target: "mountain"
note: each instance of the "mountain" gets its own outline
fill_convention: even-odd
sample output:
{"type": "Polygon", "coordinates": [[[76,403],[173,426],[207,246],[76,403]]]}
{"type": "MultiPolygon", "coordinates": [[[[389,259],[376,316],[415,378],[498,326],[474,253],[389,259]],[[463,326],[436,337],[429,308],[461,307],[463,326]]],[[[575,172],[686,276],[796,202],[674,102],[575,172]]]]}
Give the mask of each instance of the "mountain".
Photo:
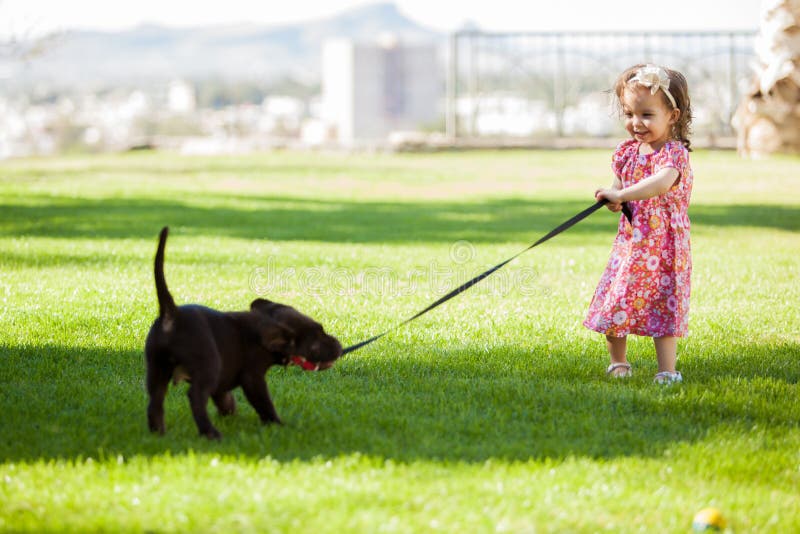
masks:
{"type": "Polygon", "coordinates": [[[321,47],[326,40],[334,38],[348,38],[360,42],[373,42],[383,34],[393,34],[403,42],[444,42],[444,35],[422,27],[406,17],[391,3],[378,3],[346,11],[336,16],[294,24],[267,27],[250,24],[179,29],[152,25],[144,25],[122,32],[70,31],[51,41],[44,53],[26,62],[12,65],[13,73],[6,82],[16,85],[44,84],[53,87],[100,87],[118,84],[159,82],[177,77],[192,79],[223,78],[228,81],[267,81],[288,77],[313,83],[319,79],[321,47]]]}

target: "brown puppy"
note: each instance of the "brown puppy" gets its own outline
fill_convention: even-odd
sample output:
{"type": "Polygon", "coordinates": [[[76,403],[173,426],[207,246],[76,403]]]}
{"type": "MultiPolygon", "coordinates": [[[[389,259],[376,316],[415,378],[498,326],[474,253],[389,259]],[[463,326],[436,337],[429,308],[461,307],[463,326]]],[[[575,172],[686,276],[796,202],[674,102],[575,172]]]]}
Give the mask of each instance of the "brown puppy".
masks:
{"type": "Polygon", "coordinates": [[[170,379],[176,384],[184,379],[190,382],[188,393],[191,409],[200,434],[212,439],[219,439],[221,435],[211,422],[207,410],[208,398],[212,399],[222,415],[235,413],[235,401],[230,391],[239,385],[264,423],[280,423],[267,388],[265,373],[273,365],[297,364],[307,370],[328,369],[343,352],[337,339],[327,334],[320,324],[289,306],[258,298],[251,303],[250,311],[222,312],[198,305],[176,306],[168,290],[163,272],[164,252],[168,231],[166,226],[161,232],[155,260],[155,281],[159,305],[159,316],[152,325],[145,343],[145,356],[147,369],[146,384],[150,400],[147,411],[149,430],[163,434],[165,430],[163,404],[170,379]]]}

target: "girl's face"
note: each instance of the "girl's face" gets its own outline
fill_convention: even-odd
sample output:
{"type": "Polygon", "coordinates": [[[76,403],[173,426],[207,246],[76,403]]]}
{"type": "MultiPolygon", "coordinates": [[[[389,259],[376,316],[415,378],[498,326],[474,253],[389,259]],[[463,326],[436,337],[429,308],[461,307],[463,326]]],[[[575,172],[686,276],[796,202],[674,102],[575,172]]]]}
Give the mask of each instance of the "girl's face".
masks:
{"type": "Polygon", "coordinates": [[[661,89],[652,95],[649,88],[636,85],[629,85],[623,92],[621,100],[626,129],[634,139],[647,146],[654,151],[658,151],[671,136],[672,126],[678,119],[680,111],[676,109],[671,109],[669,105],[664,102],[665,98],[660,93],[661,89]]]}

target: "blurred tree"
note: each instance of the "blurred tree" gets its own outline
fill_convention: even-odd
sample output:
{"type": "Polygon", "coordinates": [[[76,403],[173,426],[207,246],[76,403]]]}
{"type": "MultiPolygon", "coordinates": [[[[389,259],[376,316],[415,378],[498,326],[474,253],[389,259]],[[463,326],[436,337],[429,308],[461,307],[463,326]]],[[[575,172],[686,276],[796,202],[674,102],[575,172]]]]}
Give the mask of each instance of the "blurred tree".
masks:
{"type": "Polygon", "coordinates": [[[15,16],[8,13],[4,2],[0,0],[0,60],[9,60],[28,61],[42,54],[55,45],[62,35],[56,31],[45,34],[36,31],[35,24],[27,21],[16,20],[15,16]]]}
{"type": "Polygon", "coordinates": [[[200,108],[207,108],[220,109],[227,106],[243,104],[260,104],[266,92],[263,86],[255,82],[231,82],[218,79],[208,79],[195,82],[197,90],[197,103],[200,108]]]}
{"type": "Polygon", "coordinates": [[[308,85],[291,78],[284,77],[270,82],[240,81],[233,82],[215,78],[195,81],[194,84],[197,89],[197,103],[199,108],[207,108],[220,109],[228,106],[244,104],[251,104],[260,105],[266,96],[271,95],[292,96],[303,99],[307,99],[319,93],[320,88],[318,84],[314,85],[308,85]]]}
{"type": "Polygon", "coordinates": [[[751,87],[735,114],[734,125],[738,132],[738,147],[740,154],[754,157],[776,152],[800,153],[800,0],[762,0],[762,8],[760,30],[756,45],[756,51],[759,62],[756,74],[751,87]]]}
{"type": "Polygon", "coordinates": [[[319,83],[309,84],[299,81],[291,77],[283,77],[274,81],[268,85],[266,90],[267,94],[274,95],[292,96],[303,99],[307,99],[319,94],[321,91],[321,87],[319,83]]]}

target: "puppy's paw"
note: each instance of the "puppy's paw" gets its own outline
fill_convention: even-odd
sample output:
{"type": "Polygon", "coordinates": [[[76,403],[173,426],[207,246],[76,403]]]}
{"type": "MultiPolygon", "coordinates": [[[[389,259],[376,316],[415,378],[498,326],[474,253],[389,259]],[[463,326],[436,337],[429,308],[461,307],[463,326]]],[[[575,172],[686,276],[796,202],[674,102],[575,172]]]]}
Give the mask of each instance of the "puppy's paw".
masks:
{"type": "Polygon", "coordinates": [[[235,414],[236,410],[236,404],[235,400],[233,396],[229,391],[226,394],[213,398],[218,410],[219,414],[223,416],[231,415],[235,414]]]}
{"type": "Polygon", "coordinates": [[[261,419],[261,423],[264,425],[284,425],[283,421],[276,415],[274,415],[267,419],[263,418],[261,419]]]}
{"type": "Polygon", "coordinates": [[[154,422],[150,421],[148,425],[149,429],[151,433],[156,434],[163,436],[165,433],[165,426],[163,422],[154,422]]]}
{"type": "Polygon", "coordinates": [[[206,437],[207,439],[212,440],[219,440],[223,439],[221,434],[217,429],[212,427],[212,428],[207,431],[204,433],[201,432],[201,435],[206,437]]]}

